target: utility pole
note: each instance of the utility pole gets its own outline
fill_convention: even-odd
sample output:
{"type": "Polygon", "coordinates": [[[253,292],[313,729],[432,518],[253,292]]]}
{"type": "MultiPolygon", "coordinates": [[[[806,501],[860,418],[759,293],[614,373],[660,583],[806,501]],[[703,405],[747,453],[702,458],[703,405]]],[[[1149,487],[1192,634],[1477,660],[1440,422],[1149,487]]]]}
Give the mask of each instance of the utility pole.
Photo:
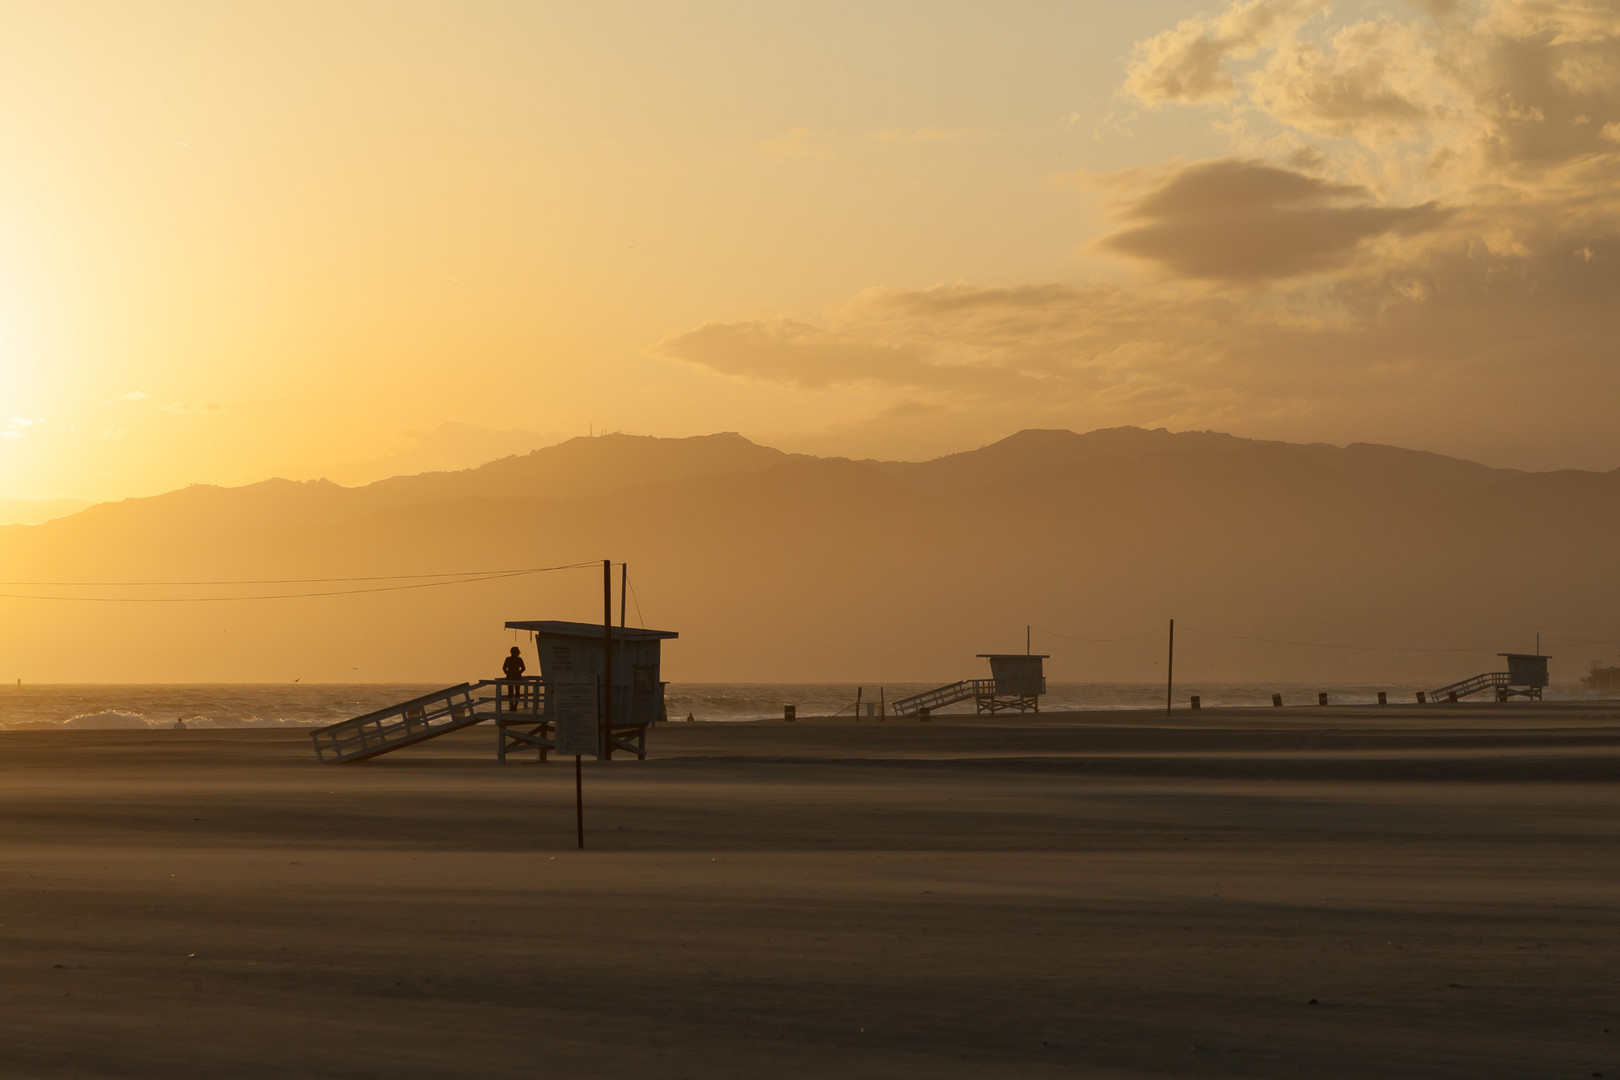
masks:
{"type": "Polygon", "coordinates": [[[611,560],[603,559],[604,607],[604,627],[603,631],[604,651],[603,686],[601,729],[602,760],[611,760],[611,730],[613,714],[613,653],[611,607],[611,560]]]}
{"type": "Polygon", "coordinates": [[[1171,715],[1173,690],[1174,631],[1174,618],[1169,620],[1169,637],[1167,671],[1167,686],[1166,713],[1167,717],[1171,715]]]}
{"type": "Polygon", "coordinates": [[[1026,656],[1031,655],[1031,629],[1030,625],[1026,624],[1026,656]]]}
{"type": "Polygon", "coordinates": [[[626,612],[628,563],[621,563],[620,616],[620,629],[623,630],[626,626],[626,612]]]}

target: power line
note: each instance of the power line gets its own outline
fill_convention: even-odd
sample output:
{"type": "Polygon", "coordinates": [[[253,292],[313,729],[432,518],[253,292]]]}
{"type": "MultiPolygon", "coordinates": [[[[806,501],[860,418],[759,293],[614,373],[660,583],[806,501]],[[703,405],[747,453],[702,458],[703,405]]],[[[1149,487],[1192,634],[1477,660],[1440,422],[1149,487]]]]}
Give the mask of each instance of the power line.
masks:
{"type": "Polygon", "coordinates": [[[471,571],[368,576],[280,579],[201,580],[185,581],[0,581],[0,587],[185,587],[339,583],[414,580],[432,578],[454,578],[475,579],[480,577],[535,573],[599,565],[593,562],[583,562],[561,566],[471,571]]]}
{"type": "Polygon", "coordinates": [[[629,590],[632,601],[637,611],[638,617],[638,625],[644,628],[646,627],[645,620],[639,605],[639,599],[635,591],[633,584],[629,584],[629,590]]]}
{"type": "Polygon", "coordinates": [[[1164,629],[1157,629],[1120,637],[1097,638],[1091,637],[1083,637],[1056,632],[1032,625],[1030,629],[1052,636],[1069,640],[1091,643],[1108,643],[1135,640],[1165,633],[1164,629]]]}
{"type": "Polygon", "coordinates": [[[1183,631],[1202,635],[1229,639],[1299,647],[1359,651],[1468,653],[1475,652],[1495,652],[1490,648],[1425,647],[1332,644],[1241,635],[1183,627],[1183,631]]]}
{"type": "Polygon", "coordinates": [[[52,596],[0,593],[0,599],[106,603],[187,603],[232,602],[329,597],[412,590],[501,580],[553,571],[595,566],[595,563],[577,563],[559,566],[496,572],[432,581],[421,581],[410,584],[368,587],[356,589],[252,595],[247,596],[175,597],[114,597],[52,596]]]}
{"type": "MultiPolygon", "coordinates": [[[[1236,634],[1181,626],[1182,632],[1226,639],[1295,647],[1336,650],[1423,653],[1493,653],[1499,651],[1493,647],[1404,646],[1327,643],[1236,634]]],[[[1163,628],[1119,637],[1085,637],[1061,633],[1033,625],[1030,629],[1055,637],[1087,643],[1112,643],[1136,640],[1166,633],[1163,628]]],[[[1567,648],[1591,645],[1620,644],[1620,640],[1589,640],[1568,642],[1545,642],[1544,646],[1567,648]]]]}

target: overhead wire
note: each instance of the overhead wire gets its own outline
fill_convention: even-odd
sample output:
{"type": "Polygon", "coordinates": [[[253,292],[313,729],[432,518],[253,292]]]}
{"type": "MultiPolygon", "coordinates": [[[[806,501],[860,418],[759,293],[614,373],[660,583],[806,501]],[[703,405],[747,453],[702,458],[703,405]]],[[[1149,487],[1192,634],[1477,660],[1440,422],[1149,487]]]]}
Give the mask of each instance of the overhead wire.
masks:
{"type": "MultiPolygon", "coordinates": [[[[1179,632],[1226,639],[1295,647],[1336,650],[1422,653],[1493,653],[1499,651],[1493,647],[1379,645],[1328,643],[1237,634],[1203,629],[1183,625],[1177,627],[1179,632]]],[[[1167,628],[1162,628],[1119,637],[1089,637],[1067,634],[1032,625],[1031,630],[1063,639],[1089,643],[1111,643],[1137,640],[1167,633],[1167,628]]],[[[1544,647],[1571,647],[1605,644],[1620,644],[1620,640],[1589,640],[1568,642],[1544,642],[1544,647]]]]}
{"type": "MultiPolygon", "coordinates": [[[[402,591],[503,580],[554,571],[597,566],[593,561],[555,566],[479,573],[428,581],[353,589],[310,591],[239,596],[204,596],[170,597],[137,596],[123,597],[87,596],[43,596],[36,594],[0,593],[0,599],[106,603],[219,603],[328,597],[402,591]]],[[[382,578],[326,579],[331,581],[398,580],[419,577],[436,577],[440,575],[400,575],[382,578]]],[[[249,582],[193,582],[189,586],[253,584],[249,582]]],[[[306,579],[287,583],[319,583],[321,579],[306,579]]],[[[121,583],[128,585],[143,585],[156,583],[121,583]]]]}
{"type": "Polygon", "coordinates": [[[638,625],[645,630],[646,626],[645,620],[639,605],[639,599],[635,591],[634,585],[630,583],[626,578],[631,599],[637,612],[638,618],[638,625]]]}
{"type": "Polygon", "coordinates": [[[1052,636],[1069,640],[1091,643],[1108,643],[1135,640],[1165,633],[1165,629],[1161,628],[1124,636],[1103,638],[1091,637],[1084,637],[1062,633],[1031,625],[1030,629],[1052,636]]]}
{"type": "Polygon", "coordinates": [[[549,567],[363,576],[267,579],[194,580],[178,581],[0,581],[0,587],[148,587],[152,586],[183,587],[308,584],[411,580],[434,578],[464,578],[471,579],[488,576],[507,576],[597,566],[597,562],[591,561],[549,567]]]}
{"type": "Polygon", "coordinates": [[[1185,632],[1228,639],[1298,647],[1360,651],[1464,653],[1496,651],[1492,648],[1397,646],[1321,643],[1233,634],[1190,627],[1180,627],[1185,632]]]}

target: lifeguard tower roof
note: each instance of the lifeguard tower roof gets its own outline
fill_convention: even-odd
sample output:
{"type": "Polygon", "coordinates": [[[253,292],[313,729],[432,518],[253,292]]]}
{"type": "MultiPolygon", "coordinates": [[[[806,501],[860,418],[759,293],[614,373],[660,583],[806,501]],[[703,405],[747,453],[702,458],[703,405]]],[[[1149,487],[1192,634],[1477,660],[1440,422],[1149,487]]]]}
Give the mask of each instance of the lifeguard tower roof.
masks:
{"type": "Polygon", "coordinates": [[[1044,659],[1050,658],[1050,654],[1039,654],[1015,653],[1013,654],[976,654],[977,658],[997,659],[1012,658],[1044,659]]]}
{"type": "MultiPolygon", "coordinates": [[[[603,632],[603,624],[550,620],[506,621],[505,628],[531,632],[554,637],[579,637],[600,640],[603,632]]],[[[631,628],[611,627],[612,640],[622,642],[636,642],[674,639],[678,637],[678,632],[643,628],[631,628]]]]}

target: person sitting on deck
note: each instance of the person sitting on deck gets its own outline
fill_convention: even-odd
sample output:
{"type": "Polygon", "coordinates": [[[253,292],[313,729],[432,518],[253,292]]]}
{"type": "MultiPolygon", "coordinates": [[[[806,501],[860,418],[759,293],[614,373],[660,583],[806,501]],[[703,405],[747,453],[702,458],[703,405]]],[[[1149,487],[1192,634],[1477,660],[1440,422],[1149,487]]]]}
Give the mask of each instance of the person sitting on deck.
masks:
{"type": "MultiPolygon", "coordinates": [[[[521,679],[526,669],[526,664],[521,655],[519,647],[513,645],[508,656],[503,663],[503,672],[506,678],[510,680],[521,679]]],[[[521,686],[510,687],[509,696],[509,711],[517,711],[521,686]]]]}

